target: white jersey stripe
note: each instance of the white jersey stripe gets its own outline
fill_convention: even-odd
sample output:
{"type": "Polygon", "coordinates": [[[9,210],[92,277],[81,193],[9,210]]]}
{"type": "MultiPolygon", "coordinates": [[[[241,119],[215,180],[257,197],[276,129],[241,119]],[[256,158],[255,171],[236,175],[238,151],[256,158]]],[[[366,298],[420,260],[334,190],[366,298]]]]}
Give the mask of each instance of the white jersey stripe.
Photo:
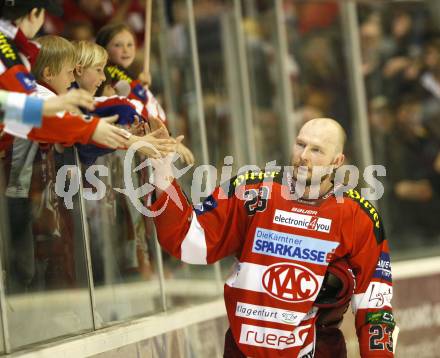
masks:
{"type": "Polygon", "coordinates": [[[311,343],[305,347],[301,349],[301,350],[298,355],[298,358],[313,358],[314,356],[314,347],[315,339],[314,342],[311,343]]]}
{"type": "Polygon", "coordinates": [[[204,229],[201,226],[197,219],[197,217],[193,211],[193,213],[190,228],[186,236],[181,245],[181,260],[187,263],[194,264],[207,264],[207,248],[204,229]]]}
{"type": "Polygon", "coordinates": [[[303,321],[308,320],[315,317],[317,312],[317,308],[313,307],[308,313],[292,311],[282,309],[273,307],[250,304],[249,303],[237,302],[235,314],[236,316],[251,319],[258,321],[263,321],[274,322],[289,325],[297,326],[303,321]]]}
{"type": "Polygon", "coordinates": [[[391,301],[393,290],[392,286],[389,284],[381,282],[374,282],[374,281],[369,284],[368,288],[365,293],[353,295],[351,300],[353,312],[356,313],[359,308],[364,309],[372,308],[376,309],[385,307],[386,306],[391,307],[391,301]]]}
{"type": "MultiPolygon", "coordinates": [[[[269,266],[255,264],[246,262],[242,262],[236,266],[236,271],[227,279],[226,284],[231,287],[236,288],[248,290],[256,292],[267,293],[263,286],[263,276],[269,266]]],[[[321,287],[324,276],[314,275],[318,282],[318,286],[321,287]]],[[[314,295],[306,301],[315,300],[319,292],[319,288],[314,295]]]]}

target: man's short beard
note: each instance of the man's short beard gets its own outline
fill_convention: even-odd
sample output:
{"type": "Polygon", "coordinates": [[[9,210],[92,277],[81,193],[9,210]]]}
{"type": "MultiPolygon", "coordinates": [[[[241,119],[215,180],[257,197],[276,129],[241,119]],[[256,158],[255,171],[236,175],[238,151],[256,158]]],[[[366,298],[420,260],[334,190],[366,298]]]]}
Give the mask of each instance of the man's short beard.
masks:
{"type": "MultiPolygon", "coordinates": [[[[298,179],[298,173],[294,170],[292,175],[295,182],[299,182],[301,184],[305,184],[306,189],[312,185],[313,172],[313,168],[312,171],[312,175],[304,180],[303,178],[298,179]]],[[[319,184],[320,184],[328,179],[331,181],[334,176],[334,172],[330,173],[323,176],[322,176],[319,184]]]]}

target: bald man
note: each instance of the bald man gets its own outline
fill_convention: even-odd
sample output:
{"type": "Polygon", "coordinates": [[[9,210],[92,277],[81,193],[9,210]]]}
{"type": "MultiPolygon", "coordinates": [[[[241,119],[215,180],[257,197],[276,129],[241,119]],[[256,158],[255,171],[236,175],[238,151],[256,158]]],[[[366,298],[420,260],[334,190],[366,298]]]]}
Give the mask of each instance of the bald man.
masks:
{"type": "MultiPolygon", "coordinates": [[[[164,210],[155,219],[159,242],[170,254],[190,264],[210,264],[233,254],[237,262],[234,272],[225,282],[224,296],[230,328],[226,331],[224,357],[299,357],[338,358],[347,356],[344,338],[338,328],[350,301],[356,318],[356,330],[362,357],[393,357],[392,331],[395,325],[391,307],[392,285],[390,259],[381,221],[375,208],[355,190],[348,190],[342,202],[337,202],[331,174],[344,163],[345,132],[334,119],[319,118],[307,122],[301,129],[295,141],[292,156],[293,171],[281,170],[267,170],[242,174],[217,188],[204,202],[193,207],[169,173],[157,183],[157,199],[149,208],[157,212],[164,210]],[[305,188],[303,195],[284,195],[286,191],[295,194],[296,184],[301,181],[305,188]],[[325,169],[322,176],[313,174],[317,168],[325,169]],[[316,177],[321,179],[316,182],[317,192],[313,191],[316,177]]],[[[157,167],[157,173],[164,173],[163,168],[157,167]]]]}
{"type": "Polygon", "coordinates": [[[293,173],[294,180],[298,180],[298,175],[303,175],[303,179],[307,185],[305,195],[307,196],[310,188],[313,171],[316,167],[324,168],[328,168],[328,173],[320,182],[320,195],[332,188],[333,184],[331,181],[331,173],[338,168],[344,163],[345,158],[343,151],[346,139],[346,135],[344,130],[339,123],[332,119],[328,118],[317,118],[305,123],[301,129],[296,139],[294,146],[292,160],[292,164],[294,168],[293,173]]]}

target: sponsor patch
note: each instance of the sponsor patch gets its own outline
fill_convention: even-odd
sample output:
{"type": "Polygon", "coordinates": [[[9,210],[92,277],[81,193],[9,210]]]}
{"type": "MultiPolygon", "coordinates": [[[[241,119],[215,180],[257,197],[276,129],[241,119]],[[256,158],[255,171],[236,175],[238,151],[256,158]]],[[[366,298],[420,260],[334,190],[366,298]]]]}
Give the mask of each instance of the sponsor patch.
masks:
{"type": "Polygon", "coordinates": [[[312,325],[301,326],[296,328],[292,331],[281,330],[272,328],[242,324],[239,343],[249,345],[276,349],[281,350],[293,347],[302,346],[312,325]]]}
{"type": "Polygon", "coordinates": [[[196,213],[196,215],[200,215],[210,211],[216,208],[218,204],[217,202],[212,195],[210,195],[201,203],[193,206],[196,213]]]}
{"type": "Polygon", "coordinates": [[[322,218],[317,216],[300,214],[300,213],[289,212],[281,210],[276,210],[274,216],[273,223],[286,226],[321,232],[329,233],[332,225],[332,220],[326,218],[322,218]]]}
{"type": "Polygon", "coordinates": [[[353,300],[354,305],[353,306],[355,310],[359,309],[376,308],[381,308],[387,306],[391,306],[391,300],[393,291],[392,286],[386,283],[376,282],[370,282],[368,288],[364,294],[355,294],[353,300]]]}
{"type": "Polygon", "coordinates": [[[35,89],[36,88],[36,84],[35,79],[32,74],[28,73],[20,72],[19,71],[16,75],[17,80],[21,83],[26,91],[30,91],[35,89]]]}
{"type": "Polygon", "coordinates": [[[273,322],[297,326],[306,317],[306,313],[292,311],[266,306],[255,305],[241,302],[237,302],[236,310],[235,315],[240,317],[257,320],[273,322]]]}
{"type": "Polygon", "coordinates": [[[385,324],[391,327],[395,326],[394,316],[393,316],[392,312],[384,310],[380,310],[382,311],[372,312],[368,312],[366,316],[366,323],[373,324],[385,324]]]}
{"type": "Polygon", "coordinates": [[[289,302],[302,302],[310,299],[318,293],[319,283],[313,272],[302,266],[289,263],[281,263],[269,266],[264,273],[262,279],[262,284],[264,289],[268,294],[277,299],[289,302]]]}
{"type": "Polygon", "coordinates": [[[309,270],[297,264],[287,263],[268,266],[255,264],[247,262],[243,262],[237,266],[235,271],[226,281],[226,285],[236,288],[268,294],[278,299],[289,302],[314,301],[323,282],[323,276],[315,275],[309,270]],[[300,300],[292,299],[296,296],[295,291],[308,291],[310,286],[315,291],[315,286],[316,281],[318,287],[315,294],[308,299],[306,298],[300,300]],[[309,274],[300,275],[301,272],[306,272],[309,274]],[[273,293],[269,294],[268,291],[269,288],[273,293]],[[281,265],[279,268],[273,267],[277,265],[281,265]],[[277,297],[278,293],[281,298],[277,297]],[[283,265],[286,265],[283,270],[283,265]]]}
{"type": "Polygon", "coordinates": [[[392,276],[390,258],[388,253],[382,252],[381,252],[373,277],[378,279],[382,279],[389,282],[392,282],[392,276]]]}
{"type": "Polygon", "coordinates": [[[272,170],[274,171],[264,171],[254,172],[250,171],[246,173],[241,174],[231,180],[234,187],[236,187],[244,183],[248,184],[257,183],[265,180],[266,179],[272,179],[276,177],[280,172],[276,171],[272,170]]]}
{"type": "Polygon", "coordinates": [[[259,228],[257,228],[254,237],[252,252],[276,257],[290,259],[305,262],[313,263],[321,265],[328,265],[327,255],[331,253],[340,243],[295,235],[259,228]]]}

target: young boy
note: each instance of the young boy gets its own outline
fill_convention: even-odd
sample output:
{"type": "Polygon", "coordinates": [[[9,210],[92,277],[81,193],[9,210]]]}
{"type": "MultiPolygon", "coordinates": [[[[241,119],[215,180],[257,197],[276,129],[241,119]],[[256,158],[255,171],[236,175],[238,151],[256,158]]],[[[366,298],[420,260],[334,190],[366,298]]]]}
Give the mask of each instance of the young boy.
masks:
{"type": "MultiPolygon", "coordinates": [[[[1,45],[0,58],[0,89],[26,93],[33,93],[36,88],[34,78],[29,72],[30,66],[34,63],[39,51],[38,46],[28,40],[36,35],[44,22],[45,10],[57,13],[59,9],[55,2],[49,1],[16,0],[4,2],[1,10],[0,29],[0,41],[1,45]]],[[[65,113],[61,116],[44,117],[41,128],[32,127],[28,125],[14,125],[6,127],[5,131],[15,135],[37,141],[50,142],[58,142],[66,144],[72,144],[76,142],[87,143],[92,140],[98,143],[114,148],[124,146],[126,142],[126,133],[122,130],[96,118],[87,120],[79,116],[65,113]]],[[[6,139],[4,135],[1,140],[3,143],[6,139]]],[[[33,125],[38,124],[38,117],[36,120],[33,125]]]]}
{"type": "Polygon", "coordinates": [[[33,66],[31,71],[37,82],[36,87],[38,97],[51,97],[61,95],[67,93],[75,80],[74,73],[76,62],[76,55],[74,46],[67,40],[61,37],[52,35],[48,35],[36,39],[36,41],[41,47],[39,54],[33,66]]]}

